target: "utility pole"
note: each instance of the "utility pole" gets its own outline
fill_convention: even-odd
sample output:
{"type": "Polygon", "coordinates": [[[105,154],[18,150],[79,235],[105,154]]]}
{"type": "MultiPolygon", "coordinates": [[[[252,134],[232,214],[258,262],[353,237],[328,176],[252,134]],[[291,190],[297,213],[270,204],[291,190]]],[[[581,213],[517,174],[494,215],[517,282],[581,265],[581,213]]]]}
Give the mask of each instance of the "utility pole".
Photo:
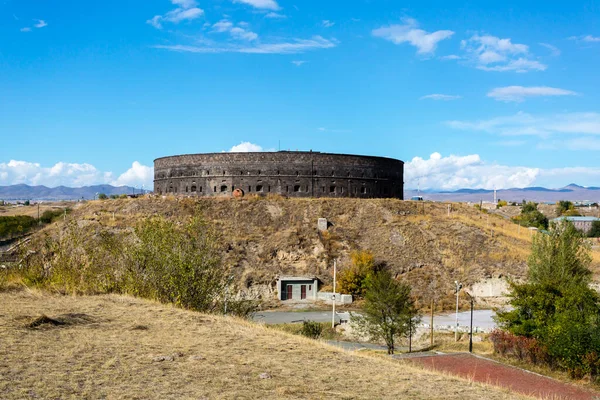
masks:
{"type": "Polygon", "coordinates": [[[336,272],[337,270],[336,259],[334,259],[334,267],[333,288],[333,292],[332,301],[333,299],[332,306],[332,328],[335,328],[335,316],[336,296],[336,272]]]}
{"type": "Polygon", "coordinates": [[[434,342],[434,301],[432,297],[431,304],[431,314],[430,333],[430,347],[433,348],[434,342]]]}
{"type": "Polygon", "coordinates": [[[459,301],[459,297],[460,289],[462,288],[462,284],[457,281],[455,281],[456,293],[456,317],[455,336],[455,342],[459,341],[458,340],[458,330],[459,324],[458,319],[459,301]]]}

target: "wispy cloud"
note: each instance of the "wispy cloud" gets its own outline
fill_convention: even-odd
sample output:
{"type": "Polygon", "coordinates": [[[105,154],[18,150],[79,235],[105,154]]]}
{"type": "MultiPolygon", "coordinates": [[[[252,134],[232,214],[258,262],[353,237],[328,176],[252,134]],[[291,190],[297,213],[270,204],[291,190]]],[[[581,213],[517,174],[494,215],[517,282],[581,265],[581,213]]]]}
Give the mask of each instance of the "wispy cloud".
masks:
{"type": "Polygon", "coordinates": [[[306,63],[307,63],[307,61],[301,60],[294,60],[292,61],[291,62],[291,63],[299,67],[300,66],[306,63]]]}
{"type": "Polygon", "coordinates": [[[435,52],[438,43],[443,40],[450,38],[455,32],[448,30],[441,30],[430,33],[418,28],[418,23],[413,19],[404,19],[404,24],[400,25],[391,25],[381,27],[372,31],[373,36],[382,38],[396,44],[408,43],[417,48],[417,54],[430,54],[435,52]]]}
{"type": "Polygon", "coordinates": [[[201,46],[179,45],[156,45],[154,48],[180,52],[205,53],[238,53],[261,54],[296,54],[319,49],[325,49],[335,47],[337,42],[326,39],[320,36],[315,36],[310,39],[291,39],[290,41],[273,43],[258,43],[250,46],[233,44],[218,46],[201,46]]]}
{"type": "Polygon", "coordinates": [[[24,27],[19,30],[22,32],[31,32],[33,28],[39,29],[48,26],[47,22],[43,20],[38,19],[34,19],[34,21],[38,21],[31,27],[24,27]]]}
{"type": "Polygon", "coordinates": [[[557,57],[561,55],[561,52],[559,48],[553,45],[546,43],[540,43],[538,44],[548,49],[550,52],[552,56],[557,57]]]}
{"type": "Polygon", "coordinates": [[[445,124],[451,128],[463,130],[477,131],[495,134],[511,136],[518,136],[533,135],[543,137],[549,137],[553,135],[600,135],[600,113],[592,112],[576,112],[537,116],[522,112],[515,114],[516,115],[473,121],[461,121],[457,120],[447,121],[445,124]]]}
{"type": "Polygon", "coordinates": [[[487,93],[487,96],[500,101],[511,102],[521,102],[530,97],[557,96],[570,96],[577,95],[577,93],[573,91],[557,88],[543,86],[539,87],[507,86],[509,87],[504,87],[496,88],[487,93]]]}
{"type": "Polygon", "coordinates": [[[279,13],[274,12],[270,12],[266,14],[265,13],[265,18],[274,19],[283,19],[287,18],[287,16],[279,13]]]}
{"type": "Polygon", "coordinates": [[[241,3],[246,4],[259,9],[264,9],[278,11],[280,8],[277,2],[273,0],[233,0],[234,3],[241,3]]]}
{"type": "Polygon", "coordinates": [[[183,21],[190,21],[199,18],[204,15],[204,11],[197,7],[197,2],[194,0],[170,0],[172,4],[178,7],[170,11],[163,15],[156,15],[152,18],[146,21],[149,24],[158,29],[162,29],[162,24],[165,22],[175,23],[176,24],[183,21]]]}
{"type": "Polygon", "coordinates": [[[457,55],[451,54],[452,55],[448,55],[439,57],[440,60],[458,60],[463,58],[457,55]]]}
{"type": "Polygon", "coordinates": [[[420,100],[430,99],[433,100],[440,100],[445,101],[456,100],[462,98],[462,96],[456,95],[436,94],[431,94],[420,97],[420,100]]]}
{"type": "Polygon", "coordinates": [[[323,20],[322,22],[322,26],[326,28],[327,28],[331,27],[335,25],[335,23],[329,20],[323,20]]]}
{"type": "Polygon", "coordinates": [[[322,127],[320,127],[316,129],[321,132],[338,133],[349,133],[353,132],[351,130],[341,129],[333,129],[322,127]]]}
{"type": "Polygon", "coordinates": [[[545,70],[547,66],[532,58],[529,49],[528,45],[513,43],[510,38],[506,38],[502,39],[491,35],[480,35],[476,34],[467,40],[461,40],[461,47],[466,53],[467,57],[471,59],[477,68],[486,71],[512,71],[521,73],[533,70],[541,71],[545,70]]]}
{"type": "Polygon", "coordinates": [[[596,37],[591,35],[583,35],[581,36],[573,36],[569,37],[569,40],[582,41],[580,42],[595,43],[600,42],[600,37],[596,37]]]}

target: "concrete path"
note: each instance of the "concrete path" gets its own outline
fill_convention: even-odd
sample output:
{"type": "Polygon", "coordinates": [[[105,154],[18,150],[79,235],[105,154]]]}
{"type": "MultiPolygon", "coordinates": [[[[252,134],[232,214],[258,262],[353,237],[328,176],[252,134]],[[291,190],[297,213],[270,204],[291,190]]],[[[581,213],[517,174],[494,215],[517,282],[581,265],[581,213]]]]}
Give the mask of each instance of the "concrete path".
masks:
{"type": "Polygon", "coordinates": [[[600,399],[600,392],[596,392],[563,382],[518,368],[497,362],[493,360],[467,353],[455,353],[453,354],[430,354],[419,357],[413,355],[408,361],[435,370],[461,376],[474,381],[506,388],[514,392],[543,399],[554,399],[593,400],[600,399]]]}

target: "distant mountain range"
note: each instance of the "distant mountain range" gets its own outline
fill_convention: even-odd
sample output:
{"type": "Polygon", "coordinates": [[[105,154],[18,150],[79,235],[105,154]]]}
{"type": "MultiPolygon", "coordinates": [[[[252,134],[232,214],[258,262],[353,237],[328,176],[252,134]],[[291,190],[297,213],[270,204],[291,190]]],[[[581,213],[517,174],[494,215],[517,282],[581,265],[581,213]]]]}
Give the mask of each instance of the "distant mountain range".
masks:
{"type": "MultiPolygon", "coordinates": [[[[123,186],[117,187],[109,185],[99,185],[74,188],[62,186],[51,188],[44,186],[31,186],[23,184],[7,186],[0,186],[0,200],[68,200],[93,199],[97,193],[103,193],[109,196],[114,195],[140,193],[140,190],[129,186],[123,186]]],[[[497,198],[511,202],[520,202],[524,199],[537,202],[554,202],[561,200],[581,201],[588,200],[595,202],[600,202],[600,187],[585,187],[575,184],[571,184],[562,188],[552,189],[541,187],[514,188],[497,190],[497,198]]],[[[404,198],[409,199],[414,196],[421,195],[425,200],[467,202],[494,201],[494,190],[480,189],[461,189],[454,191],[418,190],[410,189],[404,191],[404,198]]]]}
{"type": "MultiPolygon", "coordinates": [[[[583,201],[587,200],[595,202],[600,202],[600,187],[584,187],[573,183],[562,188],[554,189],[550,189],[542,187],[536,187],[501,189],[496,191],[497,198],[511,202],[520,202],[523,200],[539,202],[555,202],[560,200],[583,201]]],[[[492,202],[494,199],[494,190],[480,189],[461,189],[454,191],[444,191],[426,190],[418,191],[413,189],[404,191],[405,200],[420,195],[426,200],[441,201],[471,202],[488,201],[492,202]]]]}
{"type": "Polygon", "coordinates": [[[99,185],[74,188],[62,186],[51,188],[44,186],[31,186],[22,184],[7,186],[0,186],[0,200],[7,200],[11,201],[20,200],[68,200],[93,199],[99,193],[103,193],[109,196],[113,195],[128,194],[138,193],[142,190],[127,186],[116,187],[109,185],[99,185]]]}

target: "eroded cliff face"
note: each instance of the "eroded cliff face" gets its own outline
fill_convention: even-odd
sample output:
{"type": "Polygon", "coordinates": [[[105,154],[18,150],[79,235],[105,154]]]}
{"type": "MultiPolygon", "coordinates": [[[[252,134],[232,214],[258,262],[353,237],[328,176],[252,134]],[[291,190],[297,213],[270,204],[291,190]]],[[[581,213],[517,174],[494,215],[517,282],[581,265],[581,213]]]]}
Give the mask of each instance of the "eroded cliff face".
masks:
{"type": "MultiPolygon", "coordinates": [[[[223,262],[232,268],[241,288],[268,296],[273,294],[277,275],[316,275],[326,284],[331,283],[333,259],[337,259],[339,271],[349,266],[350,253],[355,250],[370,250],[378,262],[386,264],[398,278],[410,282],[416,295],[427,305],[433,297],[440,306],[450,308],[454,301],[452,294],[454,281],[458,280],[468,286],[486,279],[507,276],[517,278],[524,276],[531,238],[526,230],[517,231],[517,226],[501,218],[483,214],[468,205],[402,201],[393,199],[289,199],[278,197],[231,199],[196,199],[157,196],[135,199],[112,200],[89,202],[76,207],[70,216],[87,235],[96,235],[103,231],[120,234],[129,232],[141,218],[158,214],[173,219],[182,219],[199,213],[217,229],[223,262]],[[317,228],[318,218],[327,218],[329,229],[321,233],[317,228]]],[[[59,234],[63,221],[44,232],[51,235],[59,234]]]]}

